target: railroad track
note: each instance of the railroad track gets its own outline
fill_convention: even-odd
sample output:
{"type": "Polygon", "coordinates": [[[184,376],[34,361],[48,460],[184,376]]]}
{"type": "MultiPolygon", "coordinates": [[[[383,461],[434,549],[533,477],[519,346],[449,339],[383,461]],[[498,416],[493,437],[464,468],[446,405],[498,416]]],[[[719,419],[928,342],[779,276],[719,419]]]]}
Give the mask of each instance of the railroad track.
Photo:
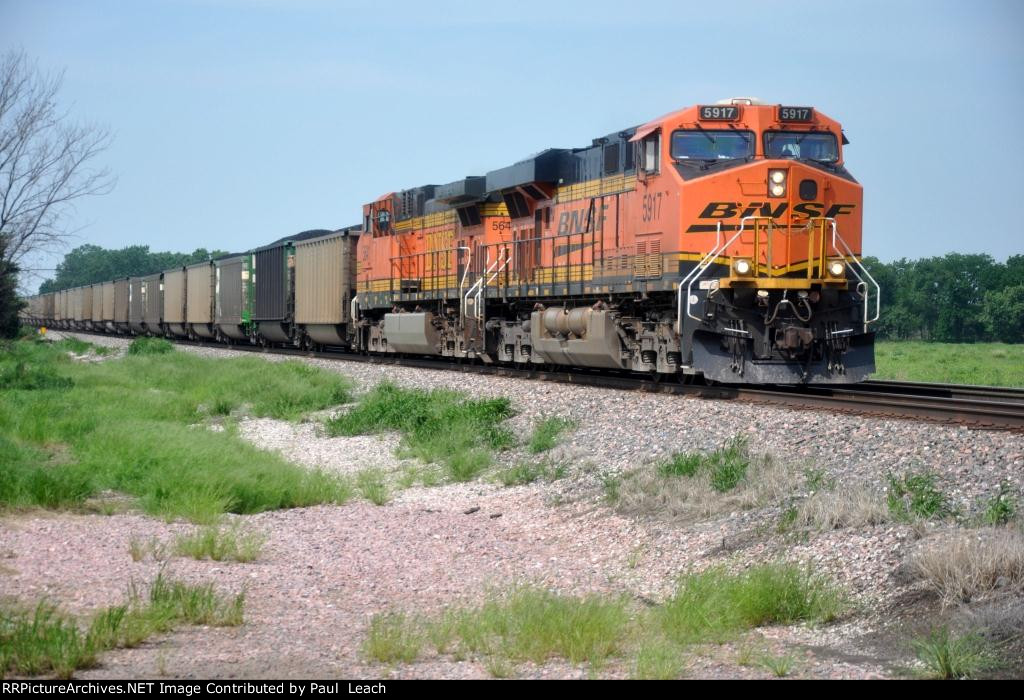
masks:
{"type": "MultiPolygon", "coordinates": [[[[596,387],[686,395],[709,400],[735,400],[807,410],[818,410],[955,424],[977,429],[1024,431],[1024,389],[879,380],[853,385],[766,386],[762,387],[694,384],[640,377],[633,374],[581,369],[550,369],[509,367],[422,357],[399,357],[383,355],[362,355],[341,351],[313,352],[287,348],[263,348],[252,346],[189,341],[179,339],[174,342],[184,345],[230,349],[259,353],[270,352],[292,356],[474,373],[596,387]]],[[[76,333],[104,336],[109,334],[72,331],[76,333]]]]}

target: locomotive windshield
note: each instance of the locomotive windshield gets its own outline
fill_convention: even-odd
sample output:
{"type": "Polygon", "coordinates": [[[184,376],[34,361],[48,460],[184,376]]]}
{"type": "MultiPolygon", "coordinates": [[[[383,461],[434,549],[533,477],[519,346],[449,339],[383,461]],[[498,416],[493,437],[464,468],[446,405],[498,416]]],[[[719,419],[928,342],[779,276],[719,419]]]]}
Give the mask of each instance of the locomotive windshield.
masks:
{"type": "Polygon", "coordinates": [[[754,138],[752,132],[735,130],[709,130],[701,129],[675,131],[672,135],[671,154],[675,160],[694,160],[711,161],[746,158],[754,156],[754,138]]]}
{"type": "Polygon", "coordinates": [[[838,149],[836,137],[830,132],[814,132],[770,131],[764,133],[764,149],[766,158],[789,158],[811,160],[820,162],[833,163],[838,160],[838,149]]]}

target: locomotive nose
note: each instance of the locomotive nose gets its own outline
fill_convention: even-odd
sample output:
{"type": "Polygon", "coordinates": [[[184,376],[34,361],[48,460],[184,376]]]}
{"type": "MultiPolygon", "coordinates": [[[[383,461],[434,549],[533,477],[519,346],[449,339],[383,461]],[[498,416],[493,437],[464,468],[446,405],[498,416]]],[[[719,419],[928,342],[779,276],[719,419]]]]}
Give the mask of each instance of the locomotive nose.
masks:
{"type": "Polygon", "coordinates": [[[800,163],[784,161],[774,161],[767,164],[767,194],[770,199],[779,202],[791,202],[795,204],[818,201],[824,187],[824,174],[810,167],[800,163]]]}

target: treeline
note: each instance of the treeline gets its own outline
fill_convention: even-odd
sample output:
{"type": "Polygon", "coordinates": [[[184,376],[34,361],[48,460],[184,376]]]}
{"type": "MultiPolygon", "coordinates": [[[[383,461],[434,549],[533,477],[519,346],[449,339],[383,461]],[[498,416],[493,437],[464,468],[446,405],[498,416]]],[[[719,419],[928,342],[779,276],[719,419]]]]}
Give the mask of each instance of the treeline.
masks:
{"type": "Polygon", "coordinates": [[[121,277],[150,275],[172,268],[199,262],[227,254],[220,250],[209,251],[202,247],[190,253],[151,252],[148,246],[137,245],[111,251],[95,245],[84,245],[74,249],[65,255],[64,260],[57,265],[55,277],[42,283],[38,293],[44,293],[89,284],[108,281],[121,277]]]}
{"type": "Polygon", "coordinates": [[[1005,263],[996,262],[990,255],[950,253],[944,256],[914,260],[902,259],[886,264],[872,258],[865,259],[865,265],[882,287],[882,316],[876,327],[879,337],[904,340],[908,339],[955,343],[993,341],[1012,343],[1024,342],[1024,255],[1011,256],[1005,263]]]}

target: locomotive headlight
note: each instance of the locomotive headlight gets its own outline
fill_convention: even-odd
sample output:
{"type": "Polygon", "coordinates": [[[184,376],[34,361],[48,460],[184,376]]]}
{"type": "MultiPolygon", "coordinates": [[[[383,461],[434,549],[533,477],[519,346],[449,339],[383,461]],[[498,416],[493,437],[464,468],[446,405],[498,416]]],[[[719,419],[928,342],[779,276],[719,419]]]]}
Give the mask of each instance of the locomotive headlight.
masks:
{"type": "Polygon", "coordinates": [[[843,276],[845,269],[845,263],[840,260],[833,260],[828,263],[828,268],[829,272],[832,277],[839,277],[843,276]]]}
{"type": "Polygon", "coordinates": [[[735,261],[733,266],[736,273],[741,276],[749,275],[751,271],[751,264],[749,260],[740,258],[735,261]]]}
{"type": "Polygon", "coordinates": [[[783,197],[786,193],[786,182],[787,174],[785,170],[779,169],[769,170],[769,192],[771,197],[783,197]]]}

